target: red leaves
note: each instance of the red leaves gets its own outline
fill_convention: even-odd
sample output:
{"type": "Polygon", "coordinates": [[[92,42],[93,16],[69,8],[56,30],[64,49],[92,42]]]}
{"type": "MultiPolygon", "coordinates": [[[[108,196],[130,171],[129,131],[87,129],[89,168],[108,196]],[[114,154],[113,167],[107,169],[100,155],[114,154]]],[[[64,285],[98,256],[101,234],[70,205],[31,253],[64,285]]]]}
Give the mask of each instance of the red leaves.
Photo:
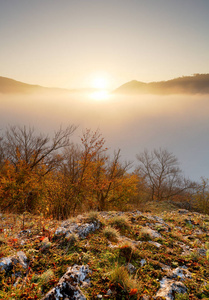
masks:
{"type": "Polygon", "coordinates": [[[129,293],[130,296],[135,295],[138,291],[136,288],[135,289],[131,289],[131,291],[129,293]]]}
{"type": "Polygon", "coordinates": [[[18,239],[16,238],[10,238],[12,239],[8,239],[8,245],[14,246],[12,245],[15,245],[18,241],[18,239]]]}

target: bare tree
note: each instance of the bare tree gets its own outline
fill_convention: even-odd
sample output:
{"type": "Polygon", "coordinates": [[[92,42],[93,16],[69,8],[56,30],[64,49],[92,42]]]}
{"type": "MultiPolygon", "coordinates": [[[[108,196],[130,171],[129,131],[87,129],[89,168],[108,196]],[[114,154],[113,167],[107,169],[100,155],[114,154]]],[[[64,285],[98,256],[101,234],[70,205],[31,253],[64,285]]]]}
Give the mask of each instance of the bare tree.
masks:
{"type": "Polygon", "coordinates": [[[3,137],[0,137],[0,171],[3,165],[4,159],[3,142],[3,137]]]}
{"type": "Polygon", "coordinates": [[[60,126],[60,129],[54,133],[53,137],[51,138],[47,135],[40,134],[36,134],[34,128],[24,126],[24,127],[15,126],[11,126],[6,130],[5,137],[3,142],[3,146],[5,154],[5,158],[9,160],[17,169],[18,167],[18,162],[23,159],[31,169],[31,170],[35,168],[44,164],[46,167],[46,171],[44,175],[52,170],[59,163],[62,158],[60,154],[59,150],[70,145],[70,137],[77,128],[73,125],[72,125],[63,130],[60,126]]]}
{"type": "MultiPolygon", "coordinates": [[[[118,183],[118,179],[123,178],[127,172],[132,166],[132,162],[124,162],[123,165],[120,161],[120,154],[121,150],[119,149],[118,151],[114,153],[114,155],[113,159],[108,161],[107,163],[106,170],[106,174],[108,181],[109,182],[107,186],[104,190],[97,193],[98,205],[99,210],[102,211],[106,208],[107,200],[111,191],[117,188],[117,186],[122,183],[118,183]]],[[[116,195],[108,202],[117,202],[119,199],[121,195],[117,196],[116,195]]]]}
{"type": "Polygon", "coordinates": [[[192,187],[193,183],[189,180],[184,178],[180,169],[178,159],[173,154],[169,152],[165,149],[158,149],[160,150],[154,149],[152,152],[148,152],[148,150],[144,150],[144,152],[136,156],[140,164],[138,170],[139,174],[145,179],[148,187],[148,191],[150,194],[152,200],[159,200],[168,199],[183,192],[184,191],[192,187]]]}
{"type": "Polygon", "coordinates": [[[126,177],[127,170],[131,167],[131,162],[120,163],[120,150],[116,151],[111,159],[107,153],[107,149],[105,146],[105,141],[99,131],[93,132],[91,130],[87,129],[81,138],[81,145],[80,147],[73,145],[65,149],[65,159],[62,164],[63,168],[62,169],[66,183],[66,203],[73,204],[72,209],[72,213],[75,214],[76,210],[81,209],[82,205],[85,205],[85,209],[97,209],[102,210],[106,209],[108,203],[116,203],[121,196],[119,193],[114,193],[121,184],[121,180],[126,177]]]}
{"type": "Polygon", "coordinates": [[[192,196],[193,196],[192,206],[198,211],[203,212],[201,213],[208,214],[209,212],[209,180],[205,178],[202,177],[201,179],[201,183],[197,184],[196,189],[192,196]]]}

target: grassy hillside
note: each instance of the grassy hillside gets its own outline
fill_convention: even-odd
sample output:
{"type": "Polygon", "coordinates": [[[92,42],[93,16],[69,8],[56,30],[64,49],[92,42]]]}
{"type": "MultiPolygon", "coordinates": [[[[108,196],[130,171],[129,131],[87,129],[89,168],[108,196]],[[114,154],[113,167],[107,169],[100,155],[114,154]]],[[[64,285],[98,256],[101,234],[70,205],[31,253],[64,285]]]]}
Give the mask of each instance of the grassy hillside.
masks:
{"type": "MultiPolygon", "coordinates": [[[[0,299],[55,299],[51,293],[45,296],[53,287],[61,286],[60,279],[65,273],[69,267],[79,268],[88,271],[84,277],[76,275],[79,283],[73,286],[73,276],[65,276],[61,281],[65,280],[81,295],[79,299],[155,299],[203,299],[209,299],[209,216],[178,209],[174,209],[169,204],[163,203],[160,209],[152,205],[143,208],[148,212],[135,211],[123,213],[119,212],[91,212],[62,222],[44,219],[40,216],[35,216],[28,214],[23,217],[22,215],[0,214],[0,241],[1,247],[0,258],[0,299]],[[165,292],[166,285],[171,289],[171,293],[165,292]]],[[[60,295],[56,299],[70,299],[76,299],[71,290],[59,291],[60,295]]]]}

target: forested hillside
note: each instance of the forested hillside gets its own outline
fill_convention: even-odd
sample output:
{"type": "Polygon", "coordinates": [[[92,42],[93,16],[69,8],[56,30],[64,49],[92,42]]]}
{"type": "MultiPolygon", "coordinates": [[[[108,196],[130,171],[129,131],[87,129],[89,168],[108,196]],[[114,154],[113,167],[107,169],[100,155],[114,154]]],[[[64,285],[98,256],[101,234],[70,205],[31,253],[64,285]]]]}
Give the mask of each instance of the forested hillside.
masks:
{"type": "Polygon", "coordinates": [[[71,136],[76,133],[76,127],[72,125],[64,129],[60,128],[52,137],[42,133],[38,133],[32,128],[13,126],[8,127],[2,136],[0,142],[0,210],[16,213],[29,212],[35,214],[42,214],[46,217],[51,217],[57,219],[64,219],[82,212],[90,210],[128,210],[140,207],[147,201],[159,201],[169,200],[187,208],[207,213],[209,209],[208,201],[209,197],[208,184],[206,179],[202,179],[202,182],[194,182],[184,177],[177,158],[165,149],[155,149],[151,151],[146,150],[141,153],[137,154],[137,165],[123,160],[122,153],[120,149],[113,153],[109,152],[104,139],[99,131],[93,132],[88,129],[84,131],[79,144],[71,143],[71,136]]]}

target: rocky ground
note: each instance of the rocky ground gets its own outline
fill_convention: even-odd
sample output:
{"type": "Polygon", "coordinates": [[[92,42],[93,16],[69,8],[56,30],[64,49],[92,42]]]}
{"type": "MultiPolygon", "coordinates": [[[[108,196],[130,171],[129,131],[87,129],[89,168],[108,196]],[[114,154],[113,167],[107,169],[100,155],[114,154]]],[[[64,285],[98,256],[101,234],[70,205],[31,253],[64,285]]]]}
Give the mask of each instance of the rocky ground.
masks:
{"type": "Polygon", "coordinates": [[[127,212],[92,212],[63,221],[48,220],[28,214],[23,216],[0,214],[0,299],[40,299],[44,300],[65,299],[144,299],[209,299],[209,216],[180,209],[178,210],[154,214],[137,211],[127,212]]]}

